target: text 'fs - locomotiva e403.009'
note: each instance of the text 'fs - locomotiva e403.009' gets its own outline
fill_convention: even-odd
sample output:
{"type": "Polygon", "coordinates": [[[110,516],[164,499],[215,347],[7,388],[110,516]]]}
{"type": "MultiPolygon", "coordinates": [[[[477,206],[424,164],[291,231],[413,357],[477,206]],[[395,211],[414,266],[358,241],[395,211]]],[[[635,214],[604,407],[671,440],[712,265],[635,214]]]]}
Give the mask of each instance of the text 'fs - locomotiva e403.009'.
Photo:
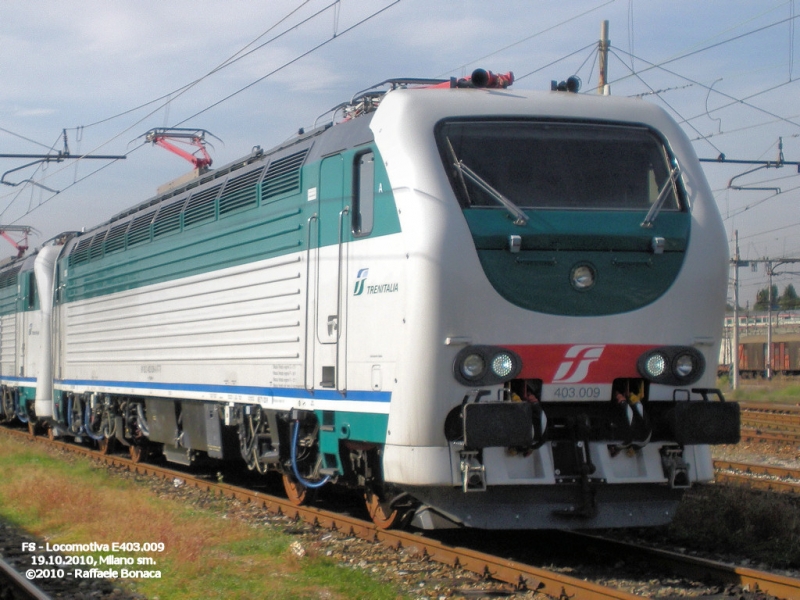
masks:
{"type": "Polygon", "coordinates": [[[449,81],[391,80],[334,109],[331,121],[269,151],[259,150],[220,169],[211,169],[85,232],[62,234],[28,255],[0,267],[0,358],[3,418],[49,429],[50,435],[128,446],[135,459],[155,451],[186,465],[199,458],[242,460],[253,470],[280,473],[292,502],[306,502],[315,488],[336,484],[360,491],[374,520],[382,527],[579,528],[655,525],[669,521],[685,487],[713,478],[709,444],[736,442],[739,434],[739,408],[713,389],[725,304],[728,247],[721,219],[690,142],[666,112],[642,100],[568,93],[510,91],[513,76],[477,71],[469,78],[449,81]]]}

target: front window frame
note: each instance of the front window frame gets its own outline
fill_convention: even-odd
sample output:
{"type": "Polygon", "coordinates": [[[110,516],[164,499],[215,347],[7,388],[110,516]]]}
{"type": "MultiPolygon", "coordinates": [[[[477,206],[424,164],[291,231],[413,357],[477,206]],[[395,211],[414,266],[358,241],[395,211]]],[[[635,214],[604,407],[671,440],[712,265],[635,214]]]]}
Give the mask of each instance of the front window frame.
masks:
{"type": "MultiPolygon", "coordinates": [[[[450,144],[448,126],[467,124],[502,126],[525,125],[538,125],[546,128],[551,126],[568,128],[564,130],[573,135],[583,128],[596,134],[605,130],[614,133],[634,136],[643,132],[650,136],[658,146],[660,157],[659,167],[664,171],[660,180],[651,178],[648,193],[648,204],[641,203],[631,206],[601,204],[595,206],[589,203],[578,204],[559,204],[551,202],[540,205],[531,205],[517,194],[508,193],[510,200],[526,211],[545,210],[632,211],[646,214],[651,207],[661,183],[668,177],[669,169],[677,163],[668,141],[657,131],[643,124],[607,121],[599,121],[575,119],[552,119],[533,117],[504,117],[482,116],[480,117],[456,117],[443,119],[436,124],[434,133],[441,159],[453,191],[463,209],[503,209],[498,202],[474,204],[469,201],[469,192],[459,174],[459,169],[454,166],[450,144]]],[[[684,187],[682,178],[678,176],[673,187],[672,198],[661,210],[665,212],[689,212],[688,195],[684,187]]],[[[480,172],[481,166],[472,165],[456,150],[456,158],[480,172]]],[[[503,186],[498,186],[501,193],[507,193],[503,186]]]]}

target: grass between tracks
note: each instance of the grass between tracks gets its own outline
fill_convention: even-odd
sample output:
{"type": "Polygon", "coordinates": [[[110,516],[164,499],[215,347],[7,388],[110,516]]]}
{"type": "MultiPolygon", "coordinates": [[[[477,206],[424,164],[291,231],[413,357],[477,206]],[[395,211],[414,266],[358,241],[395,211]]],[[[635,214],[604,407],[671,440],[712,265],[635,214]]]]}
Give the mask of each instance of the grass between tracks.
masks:
{"type": "Polygon", "coordinates": [[[746,555],[753,561],[757,561],[775,568],[800,568],[800,498],[734,486],[708,485],[693,489],[684,496],[672,524],[664,527],[664,534],[659,539],[669,538],[673,543],[718,554],[746,555]]]}
{"type": "Polygon", "coordinates": [[[787,379],[780,377],[768,381],[763,379],[741,380],[738,390],[733,390],[728,376],[718,378],[717,387],[721,389],[727,399],[743,402],[763,402],[779,404],[800,404],[800,383],[795,379],[787,379]]]}
{"type": "MultiPolygon", "coordinates": [[[[331,598],[396,598],[400,596],[396,589],[371,579],[364,573],[336,565],[327,557],[310,554],[298,559],[289,549],[295,538],[276,529],[255,528],[206,509],[186,506],[174,500],[160,498],[151,490],[133,482],[113,477],[84,459],[66,462],[31,444],[2,436],[0,440],[0,517],[54,544],[60,543],[164,542],[165,552],[114,553],[119,556],[150,557],[156,560],[156,566],[127,566],[123,568],[161,571],[161,579],[135,581],[130,587],[148,598],[171,599],[331,598]]],[[[118,566],[95,565],[102,570],[122,568],[118,566]]],[[[96,559],[108,553],[94,554],[96,559]]]]}

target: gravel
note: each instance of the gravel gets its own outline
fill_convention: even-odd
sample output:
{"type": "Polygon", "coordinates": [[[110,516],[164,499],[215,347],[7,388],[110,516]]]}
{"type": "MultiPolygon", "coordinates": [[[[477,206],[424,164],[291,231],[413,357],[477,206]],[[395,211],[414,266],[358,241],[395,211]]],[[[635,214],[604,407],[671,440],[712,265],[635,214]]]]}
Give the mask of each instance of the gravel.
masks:
{"type": "MultiPolygon", "coordinates": [[[[111,468],[117,476],[138,481],[160,496],[223,512],[221,518],[242,520],[254,527],[275,529],[294,536],[288,551],[300,560],[309,556],[325,556],[345,567],[364,571],[394,586],[406,597],[417,599],[483,598],[500,597],[516,599],[542,597],[530,591],[515,591],[508,585],[486,580],[462,569],[437,564],[412,549],[395,549],[272,514],[262,508],[236,500],[211,495],[189,486],[176,486],[174,482],[136,475],[123,468],[111,468]]],[[[593,566],[588,558],[583,565],[580,553],[576,552],[572,564],[540,564],[535,566],[553,569],[574,577],[591,579],[633,593],[659,598],[702,597],[765,598],[766,596],[734,587],[709,586],[701,583],[669,578],[646,569],[631,576],[629,566],[622,561],[610,568],[593,566]]],[[[738,461],[777,464],[789,467],[800,467],[800,448],[786,444],[747,443],[734,446],[721,446],[714,449],[714,458],[738,461]]],[[[145,597],[134,593],[113,581],[95,580],[81,582],[82,587],[75,589],[72,581],[51,580],[39,582],[44,590],[55,598],[74,600],[102,599],[141,600],[145,597]]],[[[43,543],[10,524],[0,522],[1,538],[0,555],[24,569],[31,554],[20,552],[23,540],[43,543]]],[[[739,564],[747,563],[747,556],[733,558],[739,564]]]]}

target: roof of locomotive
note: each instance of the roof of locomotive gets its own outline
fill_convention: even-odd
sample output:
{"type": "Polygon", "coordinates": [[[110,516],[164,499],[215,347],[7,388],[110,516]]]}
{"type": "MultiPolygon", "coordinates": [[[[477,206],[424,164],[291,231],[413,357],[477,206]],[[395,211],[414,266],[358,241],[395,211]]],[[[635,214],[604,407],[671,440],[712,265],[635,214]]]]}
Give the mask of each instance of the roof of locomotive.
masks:
{"type": "Polygon", "coordinates": [[[388,91],[380,102],[376,113],[400,112],[413,116],[414,123],[429,130],[430,126],[447,117],[485,117],[559,119],[614,122],[646,125],[659,130],[673,130],[678,127],[662,108],[643,99],[589,94],[581,94],[559,91],[523,91],[506,88],[409,88],[388,91]]]}
{"type": "MultiPolygon", "coordinates": [[[[299,151],[308,151],[302,163],[306,164],[336,151],[366,143],[373,139],[372,130],[392,123],[401,125],[404,136],[413,131],[428,134],[438,121],[450,117],[468,117],[537,118],[619,122],[643,124],[660,129],[677,127],[661,108],[642,100],[608,96],[598,96],[556,91],[519,91],[506,88],[432,87],[424,84],[416,87],[396,87],[384,93],[368,93],[369,103],[365,110],[353,110],[337,124],[330,122],[308,131],[299,130],[298,135],[266,151],[257,146],[250,154],[221,167],[201,174],[182,185],[137,204],[115,215],[107,221],[89,228],[71,241],[74,246],[78,239],[132,219],[137,215],[180,196],[188,197],[210,187],[222,184],[229,177],[233,178],[268,162],[299,151]]],[[[362,98],[358,95],[353,100],[332,109],[333,115],[344,106],[356,107],[362,98]]]]}

